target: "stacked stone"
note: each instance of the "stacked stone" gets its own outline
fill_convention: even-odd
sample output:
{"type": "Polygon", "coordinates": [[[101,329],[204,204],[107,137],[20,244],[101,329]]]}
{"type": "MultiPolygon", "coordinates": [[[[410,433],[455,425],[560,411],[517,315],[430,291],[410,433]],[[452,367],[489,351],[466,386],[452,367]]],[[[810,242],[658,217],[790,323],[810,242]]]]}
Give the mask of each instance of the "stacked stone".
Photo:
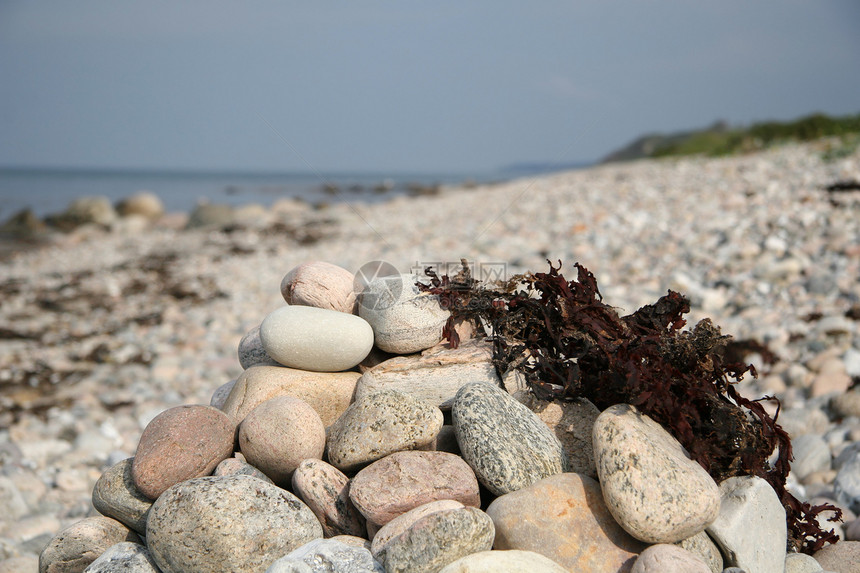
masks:
{"type": "Polygon", "coordinates": [[[629,404],[618,404],[600,412],[588,401],[549,404],[536,401],[513,375],[500,381],[490,361],[490,344],[475,338],[453,350],[440,340],[448,315],[434,296],[417,291],[415,275],[384,276],[370,281],[355,297],[355,277],[344,269],[319,261],[296,267],[285,276],[280,288],[287,305],[272,312],[240,341],[238,352],[244,374],[214,391],[210,405],[181,405],[162,412],[145,427],[135,455],[106,470],[93,488],[93,507],[102,515],[85,518],[57,534],[40,555],[39,572],[142,572],[265,571],[271,573],[332,571],[391,572],[714,572],[848,571],[857,564],[859,542],[845,542],[823,549],[815,558],[786,552],[786,515],[773,489],[757,476],[734,477],[717,484],[665,429],[629,404]]]}

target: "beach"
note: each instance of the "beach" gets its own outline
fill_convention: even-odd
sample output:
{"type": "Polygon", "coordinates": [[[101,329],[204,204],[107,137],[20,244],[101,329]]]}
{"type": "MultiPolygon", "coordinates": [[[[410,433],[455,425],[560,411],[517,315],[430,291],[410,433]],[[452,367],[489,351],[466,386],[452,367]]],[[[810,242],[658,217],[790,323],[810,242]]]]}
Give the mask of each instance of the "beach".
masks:
{"type": "MultiPolygon", "coordinates": [[[[781,399],[780,423],[794,436],[813,434],[824,437],[832,460],[860,439],[860,400],[855,413],[833,401],[855,389],[860,370],[860,191],[827,191],[834,182],[860,180],[860,153],[825,161],[821,143],[781,145],[759,153],[721,158],[677,158],[606,164],[586,169],[500,183],[442,188],[430,195],[397,197],[370,204],[344,200],[320,206],[289,200],[233,208],[230,223],[187,228],[188,213],[168,213],[154,222],[127,217],[106,228],[88,225],[7,254],[0,263],[0,477],[11,510],[0,517],[0,559],[35,556],[61,528],[95,512],[89,496],[103,470],[133,454],[143,429],[161,410],[183,404],[208,404],[215,389],[242,374],[236,351],[240,339],[270,312],[285,304],[278,287],[285,272],[306,261],[327,261],[354,272],[372,261],[385,261],[402,272],[456,272],[464,258],[477,279],[502,280],[527,271],[547,271],[550,261],[572,280],[576,261],[595,274],[604,301],[625,315],[675,289],[691,299],[690,326],[706,317],[751,349],[743,358],[755,365],[760,377],[740,384],[745,397],[775,395],[781,399]]],[[[792,485],[798,497],[828,496],[838,468],[831,463],[797,479],[792,485]]]]}

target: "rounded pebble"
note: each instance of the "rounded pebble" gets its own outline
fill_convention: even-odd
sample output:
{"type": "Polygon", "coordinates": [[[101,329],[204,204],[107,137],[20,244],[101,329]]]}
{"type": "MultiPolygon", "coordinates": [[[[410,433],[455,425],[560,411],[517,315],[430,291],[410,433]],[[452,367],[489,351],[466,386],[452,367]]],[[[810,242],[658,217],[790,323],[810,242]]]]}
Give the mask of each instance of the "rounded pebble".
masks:
{"type": "Polygon", "coordinates": [[[423,517],[415,522],[401,534],[391,539],[376,556],[385,566],[386,571],[406,571],[418,573],[433,573],[462,557],[476,552],[490,550],[493,545],[495,531],[493,522],[487,514],[473,507],[437,511],[423,517]]]}
{"type": "Polygon", "coordinates": [[[147,516],[153,502],[139,491],[134,483],[132,475],[132,466],[133,458],[128,458],[106,470],[97,481],[93,489],[92,498],[93,507],[103,515],[116,519],[140,534],[145,534],[147,516]]]}
{"type": "Polygon", "coordinates": [[[331,464],[343,471],[349,471],[398,451],[422,448],[434,440],[443,424],[443,414],[439,408],[396,390],[383,390],[371,394],[351,405],[328,430],[328,457],[331,464]]]}
{"type": "Polygon", "coordinates": [[[239,427],[238,433],[240,450],[250,464],[257,468],[270,478],[276,485],[287,486],[290,482],[293,473],[302,460],[309,458],[322,458],[325,447],[326,433],[324,424],[314,409],[301,399],[288,396],[283,396],[270,399],[257,406],[247,415],[239,427]]]}
{"type": "Polygon", "coordinates": [[[458,501],[467,506],[481,507],[478,483],[474,473],[463,459],[451,453],[432,451],[404,451],[391,454],[362,469],[351,481],[350,498],[357,509],[374,525],[384,525],[396,517],[416,507],[434,501],[449,499],[458,501]]]}
{"type": "Polygon", "coordinates": [[[720,507],[720,493],[717,484],[699,464],[689,458],[681,444],[659,424],[630,405],[618,404],[608,408],[599,415],[594,425],[593,438],[595,461],[604,499],[617,522],[633,536],[648,543],[674,543],[700,532],[717,517],[720,507]]]}
{"type": "Polygon", "coordinates": [[[275,562],[267,569],[265,573],[301,573],[305,572],[318,573],[385,573],[382,565],[375,560],[367,548],[348,545],[334,539],[318,539],[307,543],[275,562]]]}
{"type": "Polygon", "coordinates": [[[278,362],[269,356],[264,349],[260,335],[260,324],[247,332],[240,340],[237,353],[240,364],[243,369],[247,369],[253,366],[263,365],[276,366],[281,366],[278,362]]]}
{"type": "Polygon", "coordinates": [[[187,573],[219,571],[246,571],[263,570],[276,560],[304,544],[323,535],[322,528],[311,510],[291,493],[251,476],[227,476],[194,478],[177,484],[163,493],[152,507],[147,526],[147,544],[154,559],[163,573],[187,573]]]}
{"type": "Polygon", "coordinates": [[[349,496],[351,485],[350,481],[343,473],[333,466],[319,459],[306,459],[301,462],[292,477],[292,489],[308,506],[317,517],[321,524],[326,538],[341,535],[348,535],[363,538],[366,534],[365,519],[353,504],[349,496]]]}
{"type": "Polygon", "coordinates": [[[218,463],[232,455],[235,441],[235,426],[223,412],[210,406],[190,405],[170,408],[154,418],[143,431],[132,465],[132,475],[135,486],[144,495],[154,500],[169,487],[183,480],[211,474],[218,463]]]}
{"type": "Polygon", "coordinates": [[[860,570],[860,541],[842,541],[827,546],[816,552],[813,556],[823,569],[837,573],[855,573],[860,570]]]}
{"type": "Polygon", "coordinates": [[[494,550],[474,553],[461,558],[443,567],[438,573],[565,573],[567,570],[548,558],[535,552],[518,550],[494,550]]]}
{"type": "Polygon", "coordinates": [[[260,325],[260,337],[265,352],[276,361],[288,367],[310,371],[335,372],[346,370],[358,365],[369,353],[374,343],[374,335],[371,326],[363,319],[357,316],[336,311],[306,306],[284,306],[267,315],[260,325]]]}
{"type": "Polygon", "coordinates": [[[631,573],[711,573],[709,567],[696,555],[676,545],[662,544],[657,544],[648,547],[639,556],[631,569],[631,573]]]}
{"type": "Polygon", "coordinates": [[[121,542],[110,547],[85,569],[85,573],[160,573],[149,552],[144,545],[130,542],[121,542]]]}
{"type": "Polygon", "coordinates": [[[110,518],[101,516],[95,516],[86,518],[71,525],[60,531],[41,552],[39,559],[39,573],[80,573],[110,547],[123,541],[136,542],[141,541],[136,534],[120,522],[110,518]]]}
{"type": "Polygon", "coordinates": [[[356,296],[354,287],[355,277],[351,272],[339,266],[323,261],[315,261],[301,264],[292,269],[283,277],[280,287],[281,293],[285,301],[291,305],[300,305],[327,309],[351,314],[355,310],[356,296]]]}
{"type": "Polygon", "coordinates": [[[452,419],[462,456],[473,469],[479,481],[493,493],[499,495],[521,489],[545,477],[565,471],[566,464],[561,444],[551,431],[533,412],[499,388],[482,383],[470,383],[462,387],[457,393],[452,410],[452,419]]]}
{"type": "Polygon", "coordinates": [[[419,279],[415,274],[403,274],[399,276],[382,276],[370,281],[360,295],[358,301],[358,314],[372,326],[376,346],[385,351],[396,354],[409,354],[430,348],[442,340],[442,329],[451,313],[441,308],[438,297],[420,292],[415,284],[419,279]]]}

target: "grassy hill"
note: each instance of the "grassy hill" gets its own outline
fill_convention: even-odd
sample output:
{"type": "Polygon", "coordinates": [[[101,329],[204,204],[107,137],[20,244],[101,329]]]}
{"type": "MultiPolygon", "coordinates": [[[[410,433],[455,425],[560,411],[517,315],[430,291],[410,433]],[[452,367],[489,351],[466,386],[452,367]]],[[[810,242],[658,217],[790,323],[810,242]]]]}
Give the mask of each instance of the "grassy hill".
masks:
{"type": "Polygon", "coordinates": [[[855,147],[860,143],[860,114],[841,117],[832,117],[818,113],[788,122],[771,121],[755,123],[747,127],[731,127],[723,122],[718,122],[708,128],[670,134],[650,134],[640,137],[624,147],[609,154],[602,162],[623,161],[637,159],[700,154],[710,156],[724,155],[754,151],[779,142],[792,141],[808,141],[826,137],[842,137],[846,144],[855,147]]]}

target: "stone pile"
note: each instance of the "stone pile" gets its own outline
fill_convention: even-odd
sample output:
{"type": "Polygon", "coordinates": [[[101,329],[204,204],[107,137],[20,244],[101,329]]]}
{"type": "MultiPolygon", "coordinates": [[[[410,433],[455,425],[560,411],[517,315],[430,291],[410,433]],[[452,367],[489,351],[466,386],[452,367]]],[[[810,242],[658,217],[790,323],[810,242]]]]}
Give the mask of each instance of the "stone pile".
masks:
{"type": "Polygon", "coordinates": [[[821,560],[786,552],[786,515],[773,489],[760,477],[736,477],[717,484],[666,430],[630,405],[618,404],[600,412],[587,401],[547,404],[536,401],[513,375],[500,380],[490,365],[488,342],[477,337],[455,351],[440,339],[447,313],[434,296],[418,292],[414,275],[382,276],[362,285],[355,300],[346,291],[345,270],[326,263],[308,263],[287,274],[281,291],[289,304],[270,313],[241,340],[238,351],[244,374],[214,391],[210,403],[171,407],[147,423],[133,458],[123,459],[104,472],[93,489],[92,505],[100,514],[78,521],[56,535],[40,554],[39,572],[177,572],[211,571],[322,572],[559,572],[770,572],[842,570],[841,560],[854,559],[860,542],[843,542],[821,551],[821,560]]]}

